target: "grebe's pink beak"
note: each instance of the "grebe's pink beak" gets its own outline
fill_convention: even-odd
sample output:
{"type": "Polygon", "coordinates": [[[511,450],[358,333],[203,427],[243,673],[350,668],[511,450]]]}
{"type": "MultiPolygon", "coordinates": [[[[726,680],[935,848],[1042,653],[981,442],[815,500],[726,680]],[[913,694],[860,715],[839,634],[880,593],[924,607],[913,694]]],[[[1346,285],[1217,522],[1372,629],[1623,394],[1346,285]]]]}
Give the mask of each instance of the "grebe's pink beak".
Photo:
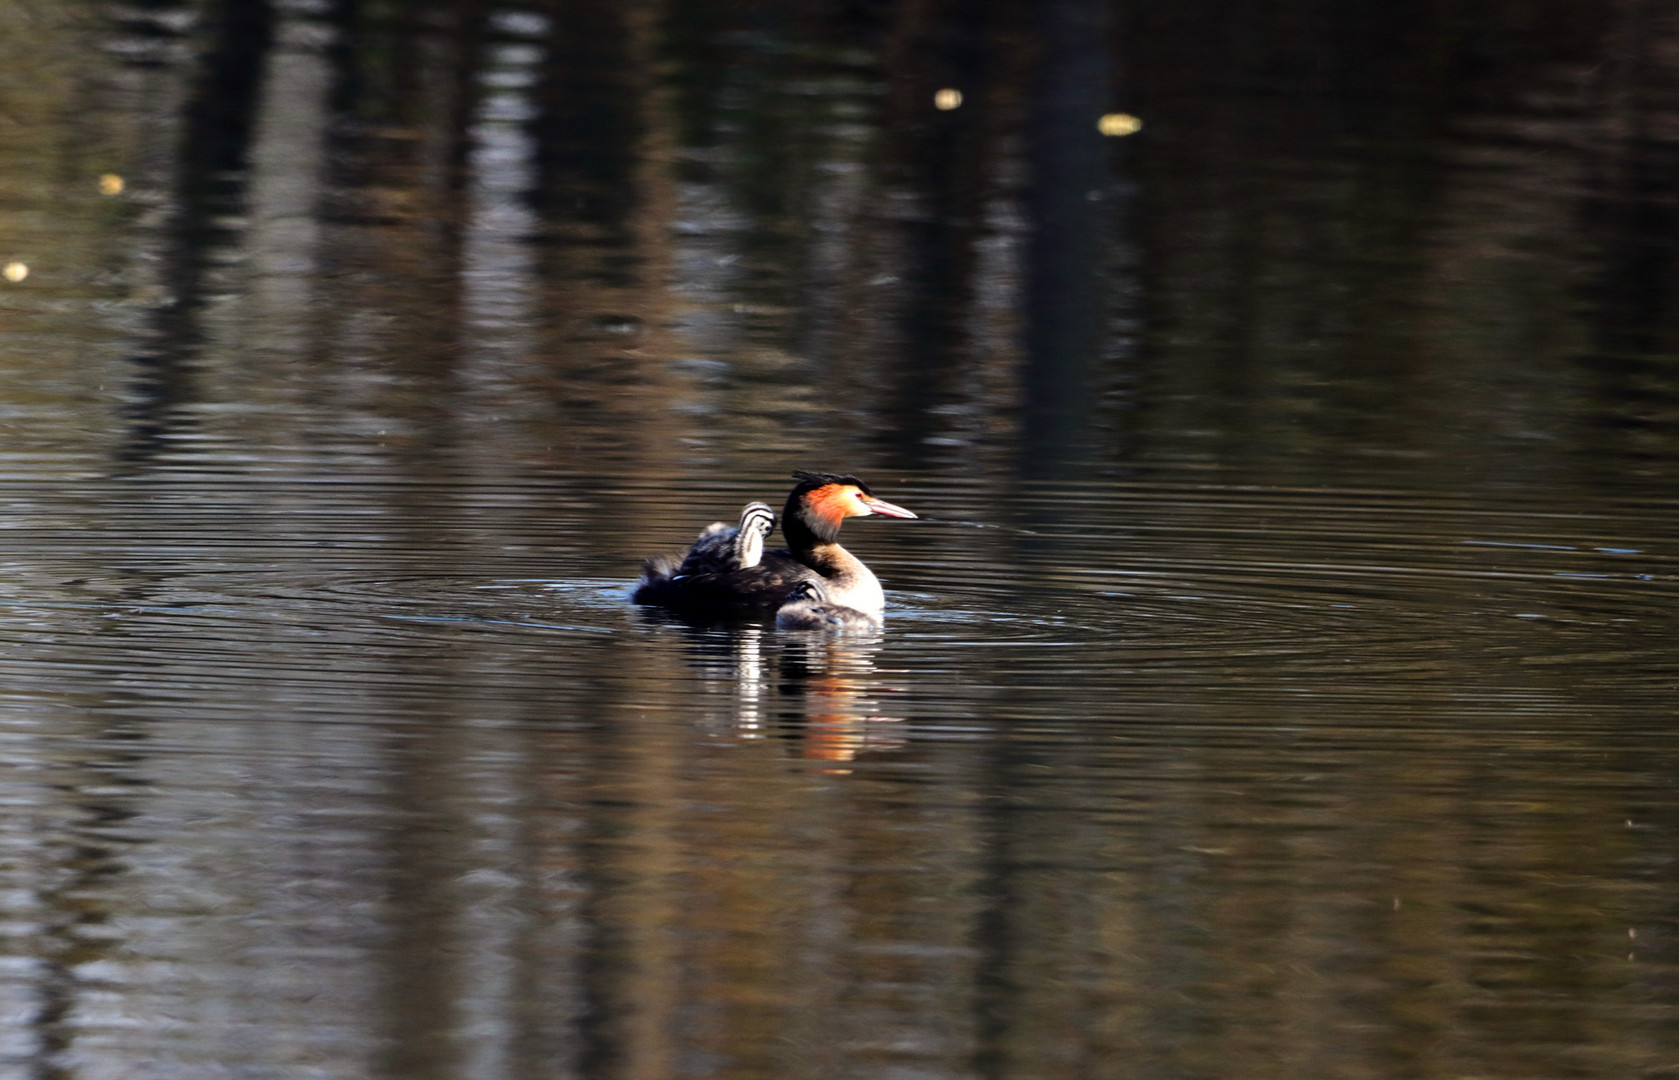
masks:
{"type": "Polygon", "coordinates": [[[875,497],[859,494],[857,499],[872,512],[884,516],[909,519],[918,518],[915,513],[875,497]]]}

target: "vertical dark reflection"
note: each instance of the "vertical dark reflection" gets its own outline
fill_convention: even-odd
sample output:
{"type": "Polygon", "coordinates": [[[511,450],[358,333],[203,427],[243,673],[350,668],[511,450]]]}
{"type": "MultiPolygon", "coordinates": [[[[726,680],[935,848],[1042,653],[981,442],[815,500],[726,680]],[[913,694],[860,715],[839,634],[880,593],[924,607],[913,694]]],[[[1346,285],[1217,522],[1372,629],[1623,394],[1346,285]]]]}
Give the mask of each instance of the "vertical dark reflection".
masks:
{"type": "MultiPolygon", "coordinates": [[[[1585,206],[1585,218],[1600,241],[1599,267],[1588,290],[1593,350],[1581,358],[1596,401],[1584,418],[1589,429],[1584,438],[1604,446],[1587,460],[1612,462],[1637,474],[1643,446],[1655,452],[1679,433],[1679,365],[1673,358],[1679,343],[1679,210],[1674,201],[1674,180],[1679,174],[1679,142],[1670,135],[1679,119],[1679,64],[1670,59],[1679,47],[1679,25],[1670,15],[1655,17],[1648,4],[1617,5],[1615,25],[1606,37],[1597,86],[1609,138],[1593,163],[1592,189],[1585,206]]],[[[1626,478],[1619,467],[1597,481],[1614,484],[1626,478]]]]}
{"type": "MultiPolygon", "coordinates": [[[[985,206],[995,174],[999,69],[1004,63],[994,43],[1001,4],[981,0],[947,6],[923,33],[922,46],[899,56],[901,111],[903,183],[918,188],[924,211],[909,224],[904,273],[903,357],[893,373],[890,435],[900,464],[912,465],[922,452],[935,407],[950,400],[965,367],[977,267],[976,243],[983,229],[985,206]],[[941,111],[933,107],[935,93],[952,88],[962,95],[962,106],[941,111]]],[[[904,18],[927,17],[913,4],[899,9],[904,18]]]]}
{"type": "Polygon", "coordinates": [[[162,299],[153,316],[149,344],[133,357],[137,372],[129,394],[127,442],[117,455],[123,463],[143,462],[155,455],[164,436],[181,422],[177,409],[194,396],[188,360],[202,342],[197,320],[205,301],[205,281],[215,248],[227,246],[227,228],[219,222],[243,208],[247,159],[264,65],[273,42],[274,14],[270,0],[223,0],[206,6],[202,19],[204,44],[197,75],[183,112],[183,127],[168,236],[163,246],[162,299]]]}
{"type": "MultiPolygon", "coordinates": [[[[457,443],[458,373],[465,307],[463,266],[470,179],[471,124],[479,103],[487,16],[479,5],[458,0],[436,0],[395,9],[371,0],[340,0],[332,12],[336,44],[329,54],[332,70],[328,211],[338,242],[328,246],[332,274],[364,281],[343,286],[340,316],[353,319],[358,310],[381,310],[392,316],[390,330],[375,346],[376,361],[397,374],[385,406],[412,423],[413,438],[404,444],[403,464],[414,476],[437,476],[457,443]]],[[[412,512],[424,519],[434,508],[421,505],[412,512]]]]}
{"type": "Polygon", "coordinates": [[[657,330],[656,290],[649,286],[661,246],[660,229],[649,224],[660,212],[646,205],[648,184],[644,172],[652,75],[645,54],[643,5],[605,0],[557,0],[541,7],[548,24],[530,47],[540,49],[527,99],[534,113],[524,125],[530,153],[528,190],[521,196],[534,213],[528,247],[531,300],[530,318],[542,325],[554,347],[531,359],[545,368],[539,405],[552,429],[574,445],[601,445],[641,433],[640,423],[665,411],[657,399],[659,364],[626,346],[657,330]]]}
{"type": "MultiPolygon", "coordinates": [[[[336,119],[345,117],[367,89],[366,81],[357,68],[355,61],[364,14],[362,0],[331,0],[325,19],[335,28],[334,41],[324,50],[333,72],[333,80],[329,93],[329,111],[336,119]]],[[[342,142],[343,128],[339,124],[332,134],[337,137],[329,160],[336,160],[343,147],[342,142]]]]}
{"type": "Polygon", "coordinates": [[[577,874],[582,897],[577,913],[581,929],[577,973],[580,1008],[576,1026],[577,1048],[577,1075],[585,1080],[602,1080],[622,1073],[622,1064],[628,1055],[623,1044],[621,1018],[624,1012],[623,972],[630,949],[629,935],[614,909],[614,900],[624,894],[626,884],[609,855],[622,836],[618,815],[602,804],[585,816],[585,834],[579,838],[577,874]]]}
{"type": "Polygon", "coordinates": [[[1008,735],[999,733],[993,740],[987,768],[983,817],[975,823],[974,841],[983,850],[978,860],[979,874],[976,887],[984,903],[975,921],[973,946],[976,952],[974,1004],[975,1051],[972,1067],[975,1074],[988,1080],[998,1080],[1011,1075],[1009,1045],[1021,995],[1011,976],[1019,957],[1013,918],[1022,905],[1014,838],[1019,823],[1010,798],[1018,782],[1019,763],[1008,735]]]}
{"type": "MultiPolygon", "coordinates": [[[[1020,472],[1029,479],[1049,479],[1073,474],[1085,448],[1104,328],[1107,288],[1104,273],[1114,238],[1110,149],[1097,124],[1113,97],[1109,0],[1050,0],[1031,6],[1031,29],[1038,53],[1028,92],[1024,137],[1028,178],[1023,204],[1029,228],[1023,265],[1020,472]]],[[[1023,764],[1011,739],[1000,735],[991,746],[986,781],[986,816],[975,831],[983,849],[980,891],[985,903],[975,926],[975,1074],[998,1079],[1013,1074],[1011,1052],[1026,989],[1016,983],[1024,946],[1017,926],[1028,890],[1021,882],[1021,823],[1011,804],[1023,764]]],[[[1037,551],[1023,550],[1022,560],[1060,561],[1057,542],[1040,538],[1037,551]]],[[[1023,548],[1035,542],[1020,536],[1023,548]]]]}
{"type": "Polygon", "coordinates": [[[1107,0],[1059,0],[1034,7],[1034,26],[1041,52],[1027,131],[1030,179],[1026,200],[1030,228],[1025,267],[1022,465],[1026,476],[1043,477],[1067,474],[1090,422],[1095,363],[1103,327],[1104,293],[1103,266],[1111,230],[1109,149],[1096,125],[1111,97],[1107,0]]]}
{"type": "MultiPolygon", "coordinates": [[[[680,999],[678,967],[670,952],[679,917],[669,903],[674,895],[665,883],[673,869],[666,831],[681,799],[665,718],[637,707],[628,711],[642,714],[629,724],[607,721],[590,725],[586,752],[575,768],[585,806],[576,832],[572,834],[576,900],[575,1007],[567,1031],[575,1039],[570,1055],[581,1080],[606,1080],[613,1077],[670,1075],[671,1046],[682,1039],[672,1014],[680,999]]],[[[590,715],[623,719],[626,715],[616,691],[600,686],[589,693],[602,707],[590,715]]]]}
{"type": "MultiPolygon", "coordinates": [[[[108,939],[85,931],[105,925],[111,916],[110,891],[125,872],[124,853],[117,838],[136,814],[120,794],[96,796],[80,789],[91,786],[109,791],[121,785],[143,790],[147,782],[133,773],[145,756],[112,750],[99,760],[79,767],[87,776],[61,788],[72,795],[79,820],[62,835],[49,838],[42,851],[53,871],[54,885],[40,896],[43,959],[34,988],[35,1013],[29,1022],[37,1040],[26,1071],[31,1080],[67,1080],[78,1073],[65,1062],[78,1034],[77,1013],[86,1007],[86,989],[76,972],[108,959],[116,949],[108,939]]],[[[111,741],[144,738],[138,731],[111,731],[104,736],[111,741]]]]}
{"type": "Polygon", "coordinates": [[[627,249],[634,245],[638,189],[635,180],[645,128],[641,84],[645,77],[632,53],[629,5],[608,0],[557,0],[546,7],[551,21],[534,97],[539,112],[528,126],[535,145],[536,184],[530,199],[556,237],[613,249],[627,249]]]}
{"type": "Polygon", "coordinates": [[[398,750],[400,766],[393,772],[395,789],[390,794],[397,823],[387,831],[384,850],[387,920],[391,936],[382,944],[383,1022],[387,1025],[372,1075],[399,1080],[457,1076],[460,1061],[458,1034],[461,988],[458,951],[453,947],[459,916],[441,882],[448,882],[455,870],[460,829],[437,812],[438,796],[424,778],[433,775],[423,762],[398,750]]]}

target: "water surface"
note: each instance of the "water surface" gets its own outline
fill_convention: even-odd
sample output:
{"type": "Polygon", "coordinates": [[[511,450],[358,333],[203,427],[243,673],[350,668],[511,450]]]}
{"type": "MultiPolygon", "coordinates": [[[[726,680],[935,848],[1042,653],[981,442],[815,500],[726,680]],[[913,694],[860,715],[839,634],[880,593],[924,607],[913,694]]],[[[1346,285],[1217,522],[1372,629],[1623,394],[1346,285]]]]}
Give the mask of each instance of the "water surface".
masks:
{"type": "Polygon", "coordinates": [[[26,1077],[797,1077],[1666,1076],[1679,1058],[1675,934],[1679,657],[1679,347],[1667,303],[1678,248],[1660,172],[1673,158],[1671,25],[1648,12],[1559,2],[1544,9],[1341,21],[1309,4],[1275,26],[1214,6],[994,5],[922,18],[916,6],[728,9],[644,4],[15,4],[0,40],[0,258],[27,268],[0,291],[0,1071],[26,1077]],[[627,603],[639,561],[758,498],[779,504],[794,468],[853,470],[921,520],[849,522],[843,537],[887,582],[885,631],[835,639],[753,625],[695,628],[627,603]],[[1143,118],[1135,139],[1100,136],[1093,117],[1124,109],[1143,118]],[[933,91],[959,84],[962,108],[937,110],[933,91]]]}

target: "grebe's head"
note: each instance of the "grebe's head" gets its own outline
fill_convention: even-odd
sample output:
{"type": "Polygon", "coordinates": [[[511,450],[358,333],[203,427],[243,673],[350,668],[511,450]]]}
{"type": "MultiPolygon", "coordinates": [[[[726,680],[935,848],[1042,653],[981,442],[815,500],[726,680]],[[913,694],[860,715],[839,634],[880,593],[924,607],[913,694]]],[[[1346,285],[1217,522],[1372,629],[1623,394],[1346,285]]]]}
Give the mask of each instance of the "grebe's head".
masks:
{"type": "Polygon", "coordinates": [[[916,514],[874,496],[862,481],[851,475],[796,471],[793,475],[799,482],[789,497],[785,516],[797,514],[819,538],[830,542],[836,538],[841,524],[847,517],[877,515],[914,520],[916,514]]]}
{"type": "Polygon", "coordinates": [[[776,520],[773,510],[763,502],[751,502],[743,509],[737,537],[737,566],[742,567],[754,567],[761,561],[765,540],[772,531],[776,520]]]}
{"type": "Polygon", "coordinates": [[[766,504],[761,502],[751,502],[743,509],[739,526],[740,531],[745,534],[757,536],[760,540],[770,534],[774,529],[776,518],[774,511],[766,504]]]}

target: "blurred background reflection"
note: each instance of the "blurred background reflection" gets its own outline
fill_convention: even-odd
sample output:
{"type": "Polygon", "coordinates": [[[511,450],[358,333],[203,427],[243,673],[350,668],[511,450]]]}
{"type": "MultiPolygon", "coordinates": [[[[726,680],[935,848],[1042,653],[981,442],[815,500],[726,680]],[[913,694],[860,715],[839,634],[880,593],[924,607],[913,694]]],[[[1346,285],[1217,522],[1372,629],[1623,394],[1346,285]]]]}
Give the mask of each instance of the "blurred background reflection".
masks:
{"type": "Polygon", "coordinates": [[[1675,829],[1679,827],[1679,10],[1629,3],[1154,0],[12,0],[0,4],[0,975],[0,1073],[22,1077],[1437,1077],[1670,1077],[1679,1067],[1675,829]],[[691,628],[626,603],[639,561],[758,498],[780,505],[795,467],[852,471],[923,519],[845,529],[889,588],[884,632],[813,640],[763,626],[691,628]]]}

